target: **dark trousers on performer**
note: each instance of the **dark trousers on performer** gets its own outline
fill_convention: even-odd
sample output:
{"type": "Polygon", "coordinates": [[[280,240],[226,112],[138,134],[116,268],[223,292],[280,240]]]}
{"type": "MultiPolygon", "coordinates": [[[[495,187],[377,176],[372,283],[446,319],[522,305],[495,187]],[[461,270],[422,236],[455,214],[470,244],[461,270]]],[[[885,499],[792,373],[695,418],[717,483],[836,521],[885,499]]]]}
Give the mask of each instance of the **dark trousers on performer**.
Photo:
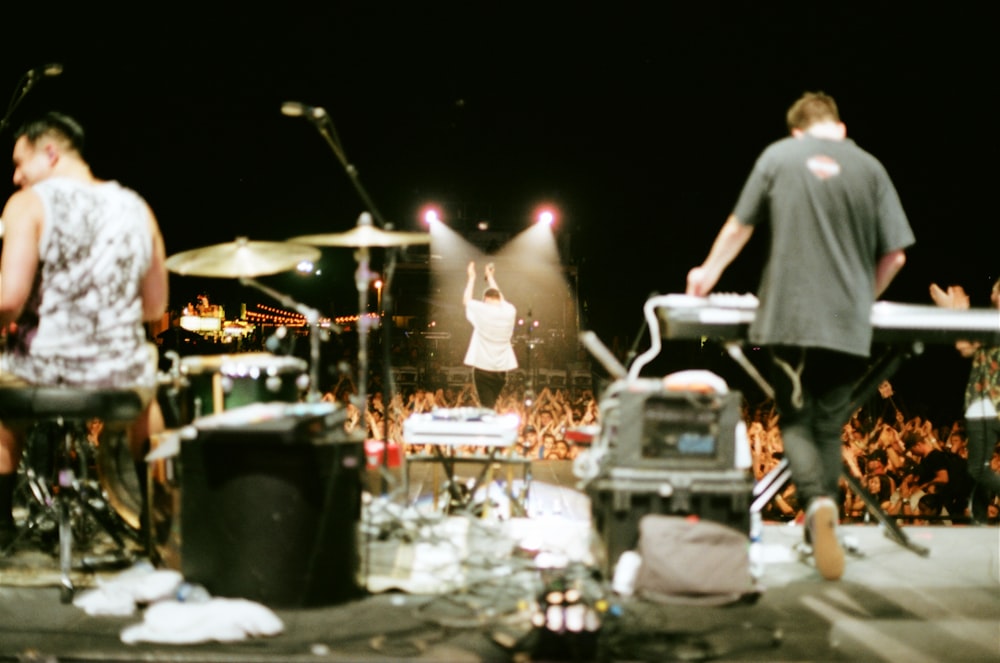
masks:
{"type": "Polygon", "coordinates": [[[773,364],[771,381],[775,394],[784,449],[802,508],[814,497],[827,496],[839,502],[839,481],[843,465],[842,454],[842,428],[850,416],[854,386],[864,371],[866,362],[864,358],[824,349],[786,346],[769,347],[773,364]]]}
{"type": "Polygon", "coordinates": [[[995,496],[1000,494],[1000,475],[993,471],[990,464],[1000,437],[1000,418],[992,417],[988,418],[966,418],[966,424],[968,460],[968,471],[975,484],[972,507],[972,516],[979,521],[986,521],[986,504],[995,496]]]}
{"type": "Polygon", "coordinates": [[[489,371],[477,368],[473,368],[473,381],[479,402],[482,407],[494,409],[501,393],[506,383],[507,373],[500,371],[489,371]]]}

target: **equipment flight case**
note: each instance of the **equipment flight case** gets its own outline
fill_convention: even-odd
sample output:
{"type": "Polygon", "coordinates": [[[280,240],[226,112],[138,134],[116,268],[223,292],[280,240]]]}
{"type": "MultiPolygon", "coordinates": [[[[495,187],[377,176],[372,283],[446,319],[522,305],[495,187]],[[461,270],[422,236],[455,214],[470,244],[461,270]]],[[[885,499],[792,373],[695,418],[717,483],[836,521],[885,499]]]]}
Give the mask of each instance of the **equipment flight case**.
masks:
{"type": "Polygon", "coordinates": [[[736,390],[723,393],[664,389],[661,380],[642,380],[634,383],[617,395],[615,404],[607,410],[607,449],[598,472],[585,486],[590,499],[593,523],[607,550],[606,571],[612,571],[622,552],[637,548],[639,521],[646,514],[686,515],[723,524],[749,534],[753,478],[749,468],[738,467],[737,444],[747,445],[746,436],[736,434],[743,425],[741,417],[742,394],[736,390]]]}

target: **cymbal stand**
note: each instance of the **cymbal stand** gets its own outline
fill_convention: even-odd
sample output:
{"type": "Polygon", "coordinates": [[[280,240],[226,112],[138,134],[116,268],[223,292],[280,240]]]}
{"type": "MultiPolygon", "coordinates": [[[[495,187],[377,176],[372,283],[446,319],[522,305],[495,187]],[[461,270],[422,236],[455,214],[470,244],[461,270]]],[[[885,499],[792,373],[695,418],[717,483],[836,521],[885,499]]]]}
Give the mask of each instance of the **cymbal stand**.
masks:
{"type": "Polygon", "coordinates": [[[533,363],[533,353],[535,342],[532,337],[533,326],[532,309],[529,307],[526,320],[526,371],[527,377],[525,393],[524,395],[527,412],[530,413],[533,408],[537,395],[535,391],[536,380],[535,379],[535,369],[533,363]]]}
{"type": "MultiPolygon", "coordinates": [[[[373,276],[370,267],[370,251],[368,246],[360,246],[354,254],[358,265],[355,275],[355,282],[359,297],[358,301],[359,313],[357,330],[358,334],[358,387],[357,404],[362,424],[362,430],[366,430],[368,368],[369,364],[368,349],[368,332],[371,325],[371,319],[367,316],[368,300],[368,288],[373,276]]],[[[359,218],[359,225],[366,223],[371,223],[370,215],[365,211],[359,218]]],[[[388,456],[388,440],[386,440],[385,456],[388,456]]]]}
{"type": "MultiPolygon", "coordinates": [[[[294,310],[304,316],[310,329],[310,382],[306,397],[307,402],[318,402],[322,396],[319,392],[320,343],[323,332],[319,325],[320,314],[317,310],[300,303],[288,296],[260,283],[252,278],[242,277],[238,279],[240,283],[257,289],[272,297],[283,305],[294,310]]],[[[331,326],[335,333],[339,333],[339,328],[331,326]]]]}

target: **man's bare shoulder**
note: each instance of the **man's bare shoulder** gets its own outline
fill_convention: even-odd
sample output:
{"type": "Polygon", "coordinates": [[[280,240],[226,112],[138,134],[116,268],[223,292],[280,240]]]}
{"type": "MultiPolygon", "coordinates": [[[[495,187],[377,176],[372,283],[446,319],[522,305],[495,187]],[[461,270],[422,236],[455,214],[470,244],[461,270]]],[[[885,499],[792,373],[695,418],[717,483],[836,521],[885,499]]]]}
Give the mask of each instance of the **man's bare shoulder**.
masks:
{"type": "Polygon", "coordinates": [[[2,213],[5,227],[35,219],[41,219],[43,212],[42,202],[37,193],[30,188],[26,188],[17,191],[9,197],[2,213]]]}

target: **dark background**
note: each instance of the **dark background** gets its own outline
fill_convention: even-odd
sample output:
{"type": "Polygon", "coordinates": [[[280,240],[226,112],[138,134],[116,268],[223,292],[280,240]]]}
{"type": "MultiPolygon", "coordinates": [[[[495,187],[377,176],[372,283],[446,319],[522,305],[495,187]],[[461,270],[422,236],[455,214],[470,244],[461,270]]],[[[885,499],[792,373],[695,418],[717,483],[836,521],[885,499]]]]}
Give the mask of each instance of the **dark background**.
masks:
{"type": "MultiPolygon", "coordinates": [[[[682,292],[686,270],[702,260],[761,148],[785,134],[784,111],[804,90],[822,90],[836,96],[850,136],[882,160],[893,178],[919,240],[885,299],[926,303],[929,282],[964,284],[976,306],[987,306],[989,287],[998,276],[995,221],[986,199],[995,190],[995,23],[985,5],[845,2],[822,6],[780,2],[758,3],[583,3],[304,2],[264,3],[131,3],[126,10],[63,8],[57,4],[5,10],[0,85],[13,90],[24,71],[47,62],[63,63],[63,75],[41,81],[12,116],[12,128],[41,111],[58,108],[79,118],[88,131],[88,156],[97,175],[117,179],[143,193],[158,215],[169,255],[234,239],[283,240],[301,234],[350,230],[364,206],[339,160],[309,122],[280,114],[281,102],[292,100],[327,109],[364,190],[398,230],[417,230],[417,211],[426,201],[448,201],[517,233],[540,200],[558,204],[566,261],[578,266],[582,323],[605,339],[633,339],[641,330],[642,304],[652,292],[682,292]]],[[[909,410],[944,417],[957,411],[966,368],[950,347],[939,347],[905,367],[893,382],[909,410]]],[[[350,250],[323,251],[327,277],[312,293],[291,293],[337,314],[348,313],[356,299],[350,250]]],[[[717,291],[752,292],[763,259],[757,237],[724,275],[717,291]]],[[[171,276],[174,306],[207,289],[217,299],[242,298],[238,284],[171,276]]]]}

